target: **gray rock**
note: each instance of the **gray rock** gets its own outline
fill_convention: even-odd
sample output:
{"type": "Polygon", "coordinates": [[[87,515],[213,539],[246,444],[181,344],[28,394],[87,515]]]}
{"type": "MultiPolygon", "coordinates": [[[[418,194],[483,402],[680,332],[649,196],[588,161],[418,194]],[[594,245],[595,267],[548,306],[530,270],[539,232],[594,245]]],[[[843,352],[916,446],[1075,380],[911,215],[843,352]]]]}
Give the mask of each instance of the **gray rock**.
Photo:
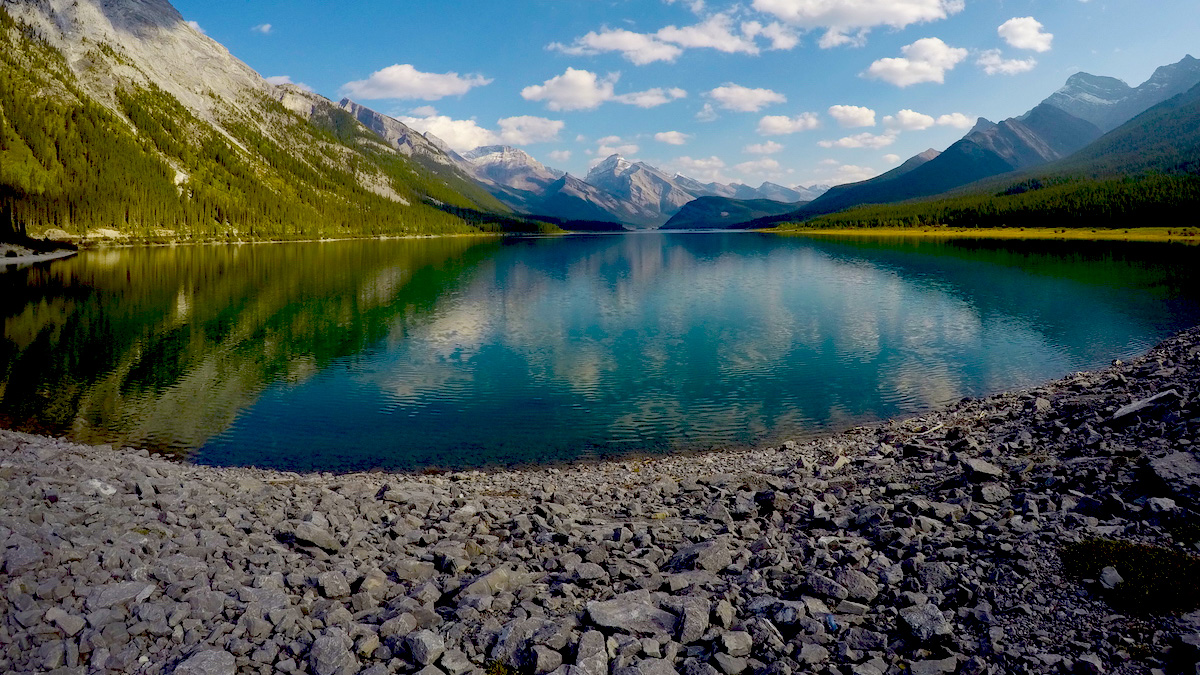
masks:
{"type": "Polygon", "coordinates": [[[1200,461],[1191,452],[1176,452],[1164,456],[1151,459],[1149,465],[1152,472],[1166,487],[1178,496],[1190,499],[1195,499],[1200,496],[1200,461]]]}
{"type": "Polygon", "coordinates": [[[341,545],[335,537],[326,530],[310,522],[302,521],[296,524],[294,534],[296,541],[304,545],[314,546],[331,553],[340,550],[341,545]]]}
{"type": "Polygon", "coordinates": [[[604,636],[599,631],[586,631],[580,638],[576,654],[575,665],[588,675],[609,675],[609,660],[604,636]]]}
{"type": "Polygon", "coordinates": [[[136,581],[130,581],[105,585],[94,590],[88,595],[88,608],[93,611],[134,602],[142,602],[149,598],[157,589],[156,584],[136,581]]]}
{"type": "Polygon", "coordinates": [[[1117,570],[1113,567],[1109,566],[1104,568],[1101,572],[1099,579],[1100,584],[1106,589],[1110,590],[1114,588],[1118,585],[1124,582],[1124,580],[1117,570]]]}
{"type": "Polygon", "coordinates": [[[422,665],[429,665],[435,663],[445,650],[445,641],[440,635],[430,630],[421,630],[407,635],[405,643],[415,662],[422,665]]]}
{"type": "Polygon", "coordinates": [[[713,656],[713,660],[725,675],[738,675],[743,672],[748,668],[748,662],[746,658],[742,657],[736,657],[723,652],[719,652],[713,656]]]}
{"type": "Polygon", "coordinates": [[[686,645],[699,641],[707,631],[710,625],[711,607],[710,602],[702,598],[686,597],[682,599],[682,610],[679,622],[679,642],[686,645]]]}
{"type": "Polygon", "coordinates": [[[178,665],[172,672],[176,675],[236,675],[236,658],[227,651],[216,649],[206,649],[191,656],[178,665]]]}
{"type": "Polygon", "coordinates": [[[953,673],[958,669],[958,657],[952,656],[947,658],[938,660],[923,660],[910,663],[910,671],[911,675],[941,675],[953,673]]]}
{"type": "Polygon", "coordinates": [[[721,645],[726,653],[734,657],[746,656],[750,654],[754,645],[754,641],[750,633],[743,631],[727,631],[721,634],[720,639],[721,645]]]}
{"type": "Polygon", "coordinates": [[[820,645],[808,643],[803,645],[797,657],[798,661],[809,666],[818,665],[828,661],[830,656],[829,651],[820,645]]]}
{"type": "Polygon", "coordinates": [[[1122,407],[1116,411],[1111,419],[1111,422],[1120,422],[1137,415],[1148,412],[1156,408],[1174,403],[1180,400],[1181,396],[1176,390],[1172,389],[1161,393],[1149,398],[1139,400],[1122,407]]]}
{"type": "Polygon", "coordinates": [[[827,577],[817,574],[809,574],[806,580],[806,585],[814,594],[825,597],[839,600],[843,600],[849,597],[849,592],[847,588],[827,577]]]}
{"type": "Polygon", "coordinates": [[[995,480],[1003,477],[1004,471],[999,467],[982,459],[976,458],[968,458],[961,460],[968,478],[974,482],[981,482],[995,480]]]}
{"type": "Polygon", "coordinates": [[[859,570],[848,568],[840,568],[833,578],[837,583],[846,588],[849,599],[871,602],[878,596],[879,586],[875,581],[859,570]]]}
{"type": "Polygon", "coordinates": [[[335,628],[328,630],[315,640],[310,648],[308,661],[312,672],[316,675],[355,675],[359,669],[359,662],[350,649],[351,641],[341,629],[335,628]]]}
{"type": "Polygon", "coordinates": [[[474,665],[463,651],[455,649],[445,651],[439,662],[440,667],[449,675],[462,675],[474,669],[474,665]]]}
{"type": "Polygon", "coordinates": [[[724,542],[720,540],[710,540],[691,545],[681,549],[668,561],[664,568],[673,571],[681,571],[691,569],[702,569],[712,572],[719,572],[733,563],[732,555],[724,542]]]}
{"type": "Polygon", "coordinates": [[[1077,675],[1104,675],[1107,671],[1101,658],[1094,654],[1087,654],[1078,658],[1075,663],[1074,672],[1077,675]]]}
{"type": "Polygon", "coordinates": [[[571,578],[576,581],[593,581],[608,578],[608,573],[601,566],[595,563],[586,562],[575,567],[571,574],[571,578]]]}
{"type": "Polygon", "coordinates": [[[326,598],[340,598],[347,597],[351,594],[351,590],[344,574],[340,572],[330,571],[318,575],[318,584],[326,598]]]}
{"type": "Polygon", "coordinates": [[[900,616],[902,623],[914,637],[923,642],[931,640],[935,637],[952,634],[952,625],[946,619],[938,607],[929,603],[919,605],[915,605],[901,611],[900,616]]]}
{"type": "Polygon", "coordinates": [[[987,484],[980,487],[979,494],[981,501],[991,504],[997,504],[1011,497],[1011,492],[1003,486],[998,484],[987,484]]]}
{"type": "Polygon", "coordinates": [[[595,624],[603,628],[625,631],[645,636],[674,635],[677,617],[658,608],[651,600],[648,591],[633,591],[618,596],[612,600],[599,602],[594,601],[587,604],[588,617],[595,624]]]}

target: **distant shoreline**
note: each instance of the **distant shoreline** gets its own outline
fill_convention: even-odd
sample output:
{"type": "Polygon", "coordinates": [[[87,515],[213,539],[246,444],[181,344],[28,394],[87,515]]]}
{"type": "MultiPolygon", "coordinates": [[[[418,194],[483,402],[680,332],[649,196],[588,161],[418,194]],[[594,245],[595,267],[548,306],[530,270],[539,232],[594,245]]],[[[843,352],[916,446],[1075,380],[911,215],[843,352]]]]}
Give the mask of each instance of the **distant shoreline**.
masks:
{"type": "Polygon", "coordinates": [[[1192,245],[1200,244],[1200,236],[1184,236],[1181,231],[1195,228],[1144,227],[1123,229],[1095,228],[960,228],[915,227],[911,228],[888,228],[772,229],[756,231],[791,236],[820,237],[853,237],[864,238],[887,237],[899,237],[931,239],[1049,240],[1072,241],[1115,241],[1176,243],[1192,245]]]}

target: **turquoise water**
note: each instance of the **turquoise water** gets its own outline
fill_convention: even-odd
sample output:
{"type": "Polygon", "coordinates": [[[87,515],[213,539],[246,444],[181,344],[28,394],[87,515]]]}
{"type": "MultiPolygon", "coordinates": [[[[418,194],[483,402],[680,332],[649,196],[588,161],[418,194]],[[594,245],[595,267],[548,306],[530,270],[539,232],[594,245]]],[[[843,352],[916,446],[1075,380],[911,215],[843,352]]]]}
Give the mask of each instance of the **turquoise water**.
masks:
{"type": "Polygon", "coordinates": [[[1197,249],[1162,245],[888,240],[823,240],[750,233],[635,233],[551,238],[443,239],[98,251],[35,268],[0,273],[5,340],[0,345],[0,425],[171,452],[205,463],[310,470],[404,469],[484,467],[764,445],[1044,381],[1132,356],[1200,319],[1197,249]]]}

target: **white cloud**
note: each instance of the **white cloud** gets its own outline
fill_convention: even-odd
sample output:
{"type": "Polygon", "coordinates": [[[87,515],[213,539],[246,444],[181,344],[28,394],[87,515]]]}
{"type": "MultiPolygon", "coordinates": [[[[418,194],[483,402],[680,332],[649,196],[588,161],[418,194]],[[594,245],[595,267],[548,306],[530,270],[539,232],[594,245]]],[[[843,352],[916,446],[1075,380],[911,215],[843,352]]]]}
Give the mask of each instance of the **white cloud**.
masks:
{"type": "Polygon", "coordinates": [[[693,158],[684,155],[666,164],[676,172],[700,181],[712,182],[717,181],[724,182],[728,180],[723,174],[723,170],[727,166],[719,157],[713,156],[706,158],[693,158]]]}
{"type": "Polygon", "coordinates": [[[272,76],[264,78],[268,83],[276,86],[288,84],[293,85],[310,92],[314,91],[313,88],[302,82],[294,82],[290,76],[284,75],[272,76]]]}
{"type": "Polygon", "coordinates": [[[554,120],[532,116],[516,116],[498,120],[499,132],[499,138],[502,143],[510,145],[524,145],[557,140],[559,134],[565,126],[564,121],[554,120]]]}
{"type": "Polygon", "coordinates": [[[198,22],[193,20],[186,21],[187,25],[200,34],[205,35],[206,33],[205,31],[198,22]]]}
{"type": "Polygon", "coordinates": [[[763,158],[759,159],[740,163],[734,166],[734,169],[745,174],[776,175],[780,173],[781,166],[779,162],[771,158],[763,158]]]}
{"type": "Polygon", "coordinates": [[[416,117],[423,117],[436,116],[438,112],[435,106],[427,105],[425,106],[420,106],[411,110],[409,115],[416,117]]]}
{"type": "Polygon", "coordinates": [[[785,149],[783,145],[774,141],[768,141],[764,143],[746,145],[743,152],[754,154],[766,155],[778,153],[785,149]]]}
{"type": "Polygon", "coordinates": [[[728,14],[719,13],[711,16],[701,23],[684,27],[668,26],[658,31],[656,35],[659,39],[686,48],[709,48],[726,53],[759,54],[759,49],[753,38],[753,34],[735,33],[732,19],[728,14]]]}
{"type": "Polygon", "coordinates": [[[945,74],[968,56],[967,49],[950,47],[939,38],[924,38],[902,48],[903,56],[898,58],[886,58],[874,61],[865,73],[868,77],[879,79],[900,87],[927,82],[943,83],[945,74]]]}
{"type": "Polygon", "coordinates": [[[404,99],[437,100],[445,97],[465,94],[473,88],[490,84],[492,80],[476,74],[463,77],[453,71],[444,74],[426,73],[416,70],[411,64],[397,64],[375,72],[367,80],[353,81],[343,86],[342,91],[351,97],[365,100],[376,99],[404,99]]]}
{"type": "Polygon", "coordinates": [[[684,145],[692,138],[690,135],[675,131],[655,133],[654,139],[659,142],[671,145],[684,145]]]}
{"type": "Polygon", "coordinates": [[[975,63],[989,75],[1013,75],[1029,71],[1036,67],[1037,63],[1035,58],[1021,59],[1004,59],[999,49],[995,49],[981,52],[975,63]]]}
{"type": "Polygon", "coordinates": [[[897,163],[901,160],[901,156],[894,154],[890,153],[883,156],[884,161],[888,162],[889,164],[893,164],[897,163]]]}
{"type": "Polygon", "coordinates": [[[676,88],[667,89],[657,88],[639,92],[618,95],[613,91],[620,74],[612,73],[602,78],[592,72],[568,67],[565,72],[546,81],[541,85],[527,86],[520,94],[527,100],[545,102],[548,109],[557,111],[574,110],[592,110],[609,101],[613,101],[644,108],[655,107],[687,96],[686,91],[676,88]]]}
{"type": "Polygon", "coordinates": [[[403,116],[396,118],[408,126],[422,133],[430,133],[439,138],[456,151],[465,152],[484,145],[523,145],[556,140],[565,124],[560,121],[528,116],[503,118],[497,121],[498,130],[491,130],[481,126],[474,120],[456,120],[447,116],[435,114],[423,117],[403,116]]]}
{"type": "Polygon", "coordinates": [[[868,132],[846,137],[833,141],[828,140],[817,142],[821,148],[846,148],[850,149],[865,148],[877,149],[892,145],[897,140],[897,132],[889,131],[882,134],[876,135],[868,132]]]}
{"type": "Polygon", "coordinates": [[[250,29],[254,32],[257,32],[261,34],[266,35],[271,33],[273,29],[272,24],[268,23],[264,23],[255,26],[250,29]]]}
{"type": "MultiPolygon", "coordinates": [[[[680,4],[686,4],[689,9],[695,14],[699,14],[703,13],[706,7],[705,0],[683,0],[680,4]]],[[[665,4],[675,4],[678,0],[664,0],[665,4]]]]}
{"type": "Polygon", "coordinates": [[[556,150],[548,153],[548,158],[552,161],[558,163],[564,163],[570,160],[572,152],[568,150],[556,150]]]}
{"type": "Polygon", "coordinates": [[[947,126],[960,129],[969,129],[974,125],[975,121],[970,117],[962,113],[954,112],[956,113],[945,114],[938,117],[936,123],[940,126],[947,126]]]}
{"type": "Polygon", "coordinates": [[[1052,48],[1053,34],[1045,32],[1042,24],[1032,17],[1020,17],[1010,19],[997,28],[998,34],[1012,47],[1040,52],[1046,52],[1052,48]]]}
{"type": "Polygon", "coordinates": [[[765,135],[785,135],[818,128],[821,124],[818,117],[815,113],[807,112],[793,117],[783,116],[766,116],[761,119],[758,125],[758,133],[765,135]]]}
{"type": "Polygon", "coordinates": [[[774,16],[790,24],[807,29],[825,29],[826,33],[818,43],[824,48],[847,44],[861,44],[867,31],[874,27],[887,26],[900,30],[912,24],[944,19],[963,10],[964,0],[754,0],[752,4],[754,9],[774,16]],[[848,35],[857,32],[856,36],[848,35]]]}
{"type": "Polygon", "coordinates": [[[828,112],[838,123],[840,127],[847,128],[872,127],[876,125],[874,110],[865,107],[848,105],[835,105],[828,108],[828,112]]]}
{"type": "Polygon", "coordinates": [[[710,91],[706,95],[714,100],[724,109],[741,112],[756,112],[769,105],[786,102],[786,96],[772,90],[763,88],[750,88],[730,83],[727,83],[710,91]]]}
{"type": "Polygon", "coordinates": [[[614,154],[626,157],[636,154],[640,149],[638,145],[614,135],[602,138],[596,141],[597,148],[596,153],[597,157],[602,158],[606,158],[614,154]]]}
{"type": "Polygon", "coordinates": [[[687,92],[678,88],[665,89],[659,88],[644,91],[613,96],[614,101],[643,108],[653,108],[687,96],[687,92]]]}
{"type": "Polygon", "coordinates": [[[662,42],[652,35],[643,34],[621,29],[599,31],[590,32],[569,45],[558,43],[551,43],[547,48],[571,55],[592,55],[607,52],[620,52],[627,59],[638,66],[660,61],[673,62],[684,51],[677,46],[662,42]]]}
{"type": "Polygon", "coordinates": [[[902,109],[894,116],[886,116],[883,120],[884,125],[887,129],[905,131],[918,131],[927,129],[934,126],[936,122],[935,118],[929,115],[919,113],[909,109],[902,109]]]}
{"type": "Polygon", "coordinates": [[[816,182],[835,186],[849,183],[858,182],[872,178],[880,173],[873,168],[854,165],[839,165],[831,174],[827,174],[816,182]]]}
{"type": "Polygon", "coordinates": [[[728,53],[760,54],[760,47],[757,41],[760,37],[768,41],[770,49],[781,50],[792,49],[800,43],[793,29],[776,22],[766,25],[753,20],[736,25],[732,14],[723,12],[711,15],[699,23],[686,26],[669,25],[653,33],[639,33],[619,28],[606,28],[588,33],[569,44],[551,43],[546,48],[571,55],[593,55],[617,51],[635,65],[644,65],[660,61],[673,62],[687,49],[706,48],[728,53]]]}
{"type": "Polygon", "coordinates": [[[701,122],[711,122],[719,119],[719,115],[711,103],[705,103],[700,111],[695,115],[695,119],[701,122]]]}

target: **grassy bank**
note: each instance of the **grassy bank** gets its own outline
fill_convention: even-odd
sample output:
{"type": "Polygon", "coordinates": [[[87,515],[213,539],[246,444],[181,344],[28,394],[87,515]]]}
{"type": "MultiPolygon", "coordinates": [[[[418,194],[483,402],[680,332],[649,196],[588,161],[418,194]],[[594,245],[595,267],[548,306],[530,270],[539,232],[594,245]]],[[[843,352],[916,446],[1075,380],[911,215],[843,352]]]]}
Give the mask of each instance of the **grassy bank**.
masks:
{"type": "Polygon", "coordinates": [[[1168,242],[1188,244],[1200,244],[1200,229],[1192,227],[1146,227],[1119,229],[1105,228],[1000,228],[904,227],[854,228],[814,228],[805,229],[771,230],[766,231],[788,236],[937,239],[1047,240],[1158,242],[1168,242]]]}

